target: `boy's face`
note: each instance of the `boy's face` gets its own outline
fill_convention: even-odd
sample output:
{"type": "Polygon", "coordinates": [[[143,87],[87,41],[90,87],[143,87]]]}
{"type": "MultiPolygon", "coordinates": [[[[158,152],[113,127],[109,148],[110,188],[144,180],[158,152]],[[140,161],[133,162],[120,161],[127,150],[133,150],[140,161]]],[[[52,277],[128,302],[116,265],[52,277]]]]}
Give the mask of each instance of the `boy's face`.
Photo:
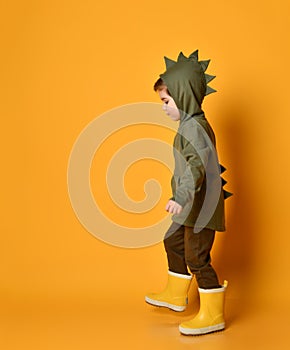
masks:
{"type": "Polygon", "coordinates": [[[159,89],[158,92],[160,98],[164,103],[162,108],[166,113],[172,120],[176,121],[180,120],[180,113],[173,99],[167,92],[167,90],[165,86],[163,89],[159,89]]]}

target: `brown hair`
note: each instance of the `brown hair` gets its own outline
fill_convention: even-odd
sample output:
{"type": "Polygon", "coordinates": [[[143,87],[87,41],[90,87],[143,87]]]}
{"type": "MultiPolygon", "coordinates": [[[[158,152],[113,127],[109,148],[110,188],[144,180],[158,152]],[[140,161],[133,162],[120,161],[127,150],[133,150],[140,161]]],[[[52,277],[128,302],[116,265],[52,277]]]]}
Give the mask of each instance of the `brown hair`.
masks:
{"type": "Polygon", "coordinates": [[[155,83],[153,89],[154,87],[154,91],[157,91],[162,89],[165,88],[168,94],[171,96],[166,85],[162,79],[160,77],[155,83]]]}

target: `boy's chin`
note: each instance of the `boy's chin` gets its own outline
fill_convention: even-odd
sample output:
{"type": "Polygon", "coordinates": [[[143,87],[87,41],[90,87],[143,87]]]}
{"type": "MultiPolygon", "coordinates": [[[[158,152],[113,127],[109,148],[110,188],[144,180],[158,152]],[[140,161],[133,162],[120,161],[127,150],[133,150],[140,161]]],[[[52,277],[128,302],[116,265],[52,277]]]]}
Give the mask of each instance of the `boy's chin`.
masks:
{"type": "Polygon", "coordinates": [[[171,120],[175,121],[179,121],[180,120],[180,116],[172,115],[170,113],[166,112],[166,114],[171,120]]]}

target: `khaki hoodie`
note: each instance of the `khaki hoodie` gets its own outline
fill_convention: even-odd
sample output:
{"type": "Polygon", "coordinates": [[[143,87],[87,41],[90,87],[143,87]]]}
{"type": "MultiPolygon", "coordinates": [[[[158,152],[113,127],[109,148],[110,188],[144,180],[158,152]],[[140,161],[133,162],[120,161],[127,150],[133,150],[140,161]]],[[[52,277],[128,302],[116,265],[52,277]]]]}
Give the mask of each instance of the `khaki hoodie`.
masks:
{"type": "Polygon", "coordinates": [[[216,149],[216,142],[214,133],[204,114],[201,106],[205,96],[215,91],[206,84],[216,77],[205,74],[209,61],[198,61],[198,53],[196,49],[187,59],[181,51],[176,62],[165,57],[166,71],[160,76],[166,85],[180,112],[181,116],[177,133],[174,139],[174,148],[175,168],[171,183],[173,199],[183,207],[182,213],[173,215],[172,220],[182,225],[194,227],[194,232],[200,232],[204,227],[219,231],[225,231],[224,199],[232,194],[222,189],[225,182],[219,175],[226,169],[219,164],[216,149]]]}

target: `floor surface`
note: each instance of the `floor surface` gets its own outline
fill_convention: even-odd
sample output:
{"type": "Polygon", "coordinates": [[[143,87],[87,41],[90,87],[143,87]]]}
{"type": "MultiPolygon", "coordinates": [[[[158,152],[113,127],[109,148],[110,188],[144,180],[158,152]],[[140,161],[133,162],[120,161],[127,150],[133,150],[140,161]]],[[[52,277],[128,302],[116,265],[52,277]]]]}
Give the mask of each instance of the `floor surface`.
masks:
{"type": "Polygon", "coordinates": [[[223,331],[201,336],[182,336],[178,330],[178,324],[184,320],[189,319],[198,308],[198,304],[189,304],[188,309],[182,313],[178,313],[162,308],[156,308],[145,303],[142,295],[133,295],[131,299],[120,296],[111,298],[107,295],[100,298],[54,298],[36,298],[32,300],[7,299],[1,309],[1,329],[0,346],[2,350],[31,349],[45,350],[104,349],[199,349],[203,350],[210,349],[236,349],[275,349],[279,346],[284,349],[290,346],[290,336],[289,307],[284,305],[259,307],[242,305],[238,300],[226,300],[226,316],[227,328],[223,331]]]}

